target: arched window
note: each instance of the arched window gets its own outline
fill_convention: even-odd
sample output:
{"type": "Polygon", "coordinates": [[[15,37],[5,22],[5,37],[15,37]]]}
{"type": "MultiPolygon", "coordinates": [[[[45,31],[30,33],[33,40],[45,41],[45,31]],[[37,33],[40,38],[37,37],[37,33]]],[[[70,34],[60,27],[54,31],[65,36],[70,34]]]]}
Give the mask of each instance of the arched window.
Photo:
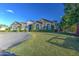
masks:
{"type": "Polygon", "coordinates": [[[47,24],[47,30],[51,30],[51,25],[49,24],[47,24]]]}

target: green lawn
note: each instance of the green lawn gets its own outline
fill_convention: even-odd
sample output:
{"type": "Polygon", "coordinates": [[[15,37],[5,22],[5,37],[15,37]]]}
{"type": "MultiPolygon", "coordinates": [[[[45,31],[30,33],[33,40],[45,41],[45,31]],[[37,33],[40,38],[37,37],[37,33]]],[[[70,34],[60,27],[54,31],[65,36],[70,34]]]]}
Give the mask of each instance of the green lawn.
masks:
{"type": "Polygon", "coordinates": [[[18,45],[14,47],[10,48],[7,50],[5,51],[9,51],[15,53],[16,55],[27,56],[62,56],[67,55],[65,56],[75,55],[79,55],[79,38],[74,36],[71,36],[62,34],[48,33],[43,32],[45,33],[41,32],[33,32],[29,34],[33,35],[32,36],[32,38],[27,41],[27,40],[18,45]]]}

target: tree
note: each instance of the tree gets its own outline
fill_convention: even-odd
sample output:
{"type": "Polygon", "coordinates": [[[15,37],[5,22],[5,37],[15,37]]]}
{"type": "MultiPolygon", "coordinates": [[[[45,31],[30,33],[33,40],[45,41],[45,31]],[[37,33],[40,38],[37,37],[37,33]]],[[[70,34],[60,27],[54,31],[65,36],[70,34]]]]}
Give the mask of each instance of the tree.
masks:
{"type": "Polygon", "coordinates": [[[27,31],[25,27],[24,30],[25,33],[27,31]]]}
{"type": "Polygon", "coordinates": [[[7,29],[6,27],[6,31],[10,32],[10,28],[11,29],[9,26],[7,29]]]}
{"type": "Polygon", "coordinates": [[[79,22],[79,4],[73,3],[66,3],[68,4],[64,4],[64,12],[65,14],[62,18],[61,24],[60,22],[62,28],[65,29],[69,27],[78,22],[79,22]]]}

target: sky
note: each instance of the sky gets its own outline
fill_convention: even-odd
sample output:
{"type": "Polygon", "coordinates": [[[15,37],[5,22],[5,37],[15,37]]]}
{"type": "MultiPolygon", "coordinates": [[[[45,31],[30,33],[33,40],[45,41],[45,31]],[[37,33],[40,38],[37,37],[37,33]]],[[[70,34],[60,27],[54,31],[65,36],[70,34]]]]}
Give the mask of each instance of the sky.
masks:
{"type": "Polygon", "coordinates": [[[0,24],[4,24],[9,26],[13,23],[12,22],[16,21],[19,22],[26,22],[30,20],[36,21],[37,20],[42,19],[40,18],[44,18],[48,20],[54,21],[55,20],[59,22],[60,22],[61,18],[61,16],[65,15],[64,14],[64,5],[61,3],[0,3],[0,24]]]}

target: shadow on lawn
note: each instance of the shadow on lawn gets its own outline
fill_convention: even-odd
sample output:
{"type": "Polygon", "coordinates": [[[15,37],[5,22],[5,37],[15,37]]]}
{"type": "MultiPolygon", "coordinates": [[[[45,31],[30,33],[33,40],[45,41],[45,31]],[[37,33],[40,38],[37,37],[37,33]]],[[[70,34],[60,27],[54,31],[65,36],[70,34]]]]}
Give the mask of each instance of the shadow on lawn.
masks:
{"type": "Polygon", "coordinates": [[[79,34],[71,33],[61,32],[57,34],[61,34],[73,36],[77,36],[78,38],[79,34]]]}
{"type": "Polygon", "coordinates": [[[77,37],[72,38],[70,37],[64,38],[66,39],[55,37],[53,37],[49,39],[48,42],[55,45],[59,46],[64,48],[71,49],[75,50],[79,52],[79,38],[77,37]],[[60,43],[55,42],[51,41],[56,39],[62,41],[60,40],[64,40],[64,42],[60,43]]]}

